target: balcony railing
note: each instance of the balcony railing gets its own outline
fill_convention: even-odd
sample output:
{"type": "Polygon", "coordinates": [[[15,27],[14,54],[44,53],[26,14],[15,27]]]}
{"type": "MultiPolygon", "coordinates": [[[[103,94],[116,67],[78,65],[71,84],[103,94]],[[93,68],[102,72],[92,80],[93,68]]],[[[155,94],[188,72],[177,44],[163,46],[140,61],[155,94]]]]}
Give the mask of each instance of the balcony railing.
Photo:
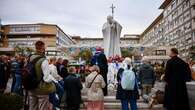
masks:
{"type": "Polygon", "coordinates": [[[195,6],[195,0],[191,0],[191,5],[194,6],[195,6]]]}

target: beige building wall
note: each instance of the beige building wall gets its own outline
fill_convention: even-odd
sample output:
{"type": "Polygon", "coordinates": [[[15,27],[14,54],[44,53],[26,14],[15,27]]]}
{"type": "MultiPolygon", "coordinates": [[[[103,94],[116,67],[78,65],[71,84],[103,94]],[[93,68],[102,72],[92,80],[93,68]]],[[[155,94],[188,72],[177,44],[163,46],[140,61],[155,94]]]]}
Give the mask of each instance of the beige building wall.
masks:
{"type": "Polygon", "coordinates": [[[41,25],[40,28],[40,33],[46,34],[55,35],[57,34],[57,27],[54,25],[41,25]]]}
{"type": "Polygon", "coordinates": [[[57,25],[47,24],[12,24],[8,25],[4,25],[3,27],[4,33],[3,35],[5,39],[4,38],[4,43],[3,47],[11,47],[13,48],[17,46],[28,47],[34,47],[35,42],[39,40],[40,40],[44,41],[47,47],[59,47],[71,44],[74,44],[74,42],[71,38],[71,37],[64,33],[57,25]]]}
{"type": "Polygon", "coordinates": [[[15,25],[5,25],[4,28],[4,35],[7,40],[6,39],[5,44],[9,44],[7,45],[3,45],[6,47],[13,47],[18,45],[23,46],[28,46],[32,47],[37,40],[41,40],[45,42],[47,46],[56,46],[56,39],[57,27],[53,25],[45,25],[23,24],[19,24],[15,25]]]}
{"type": "MultiPolygon", "coordinates": [[[[76,41],[76,44],[74,45],[67,46],[69,47],[73,46],[74,47],[78,47],[76,46],[81,47],[103,47],[103,38],[82,38],[79,36],[75,36],[71,37],[76,41]]],[[[138,45],[139,43],[139,35],[134,35],[133,38],[130,34],[127,38],[126,36],[120,38],[120,47],[133,47],[138,45]]]]}

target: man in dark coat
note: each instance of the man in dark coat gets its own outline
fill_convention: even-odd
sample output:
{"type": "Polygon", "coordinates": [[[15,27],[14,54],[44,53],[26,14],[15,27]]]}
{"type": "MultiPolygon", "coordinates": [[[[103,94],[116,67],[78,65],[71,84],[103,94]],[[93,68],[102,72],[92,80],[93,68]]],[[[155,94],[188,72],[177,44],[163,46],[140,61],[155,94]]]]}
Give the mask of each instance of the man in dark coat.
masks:
{"type": "Polygon", "coordinates": [[[191,72],[188,64],[181,59],[176,55],[178,55],[178,51],[176,48],[172,48],[170,54],[171,59],[168,61],[166,65],[165,76],[166,85],[165,90],[165,94],[164,107],[169,110],[190,110],[189,102],[188,97],[187,89],[186,86],[186,82],[191,80],[191,72]]]}
{"type": "Polygon", "coordinates": [[[6,65],[3,61],[3,56],[0,56],[0,93],[3,93],[6,88],[6,83],[7,85],[6,78],[6,65]]]}
{"type": "Polygon", "coordinates": [[[64,87],[67,97],[66,101],[67,105],[67,110],[79,110],[81,102],[82,102],[81,99],[81,91],[83,87],[82,86],[80,79],[77,77],[75,71],[76,73],[75,67],[70,67],[69,70],[69,75],[64,79],[64,83],[65,87],[64,87]]]}
{"type": "Polygon", "coordinates": [[[149,95],[149,93],[150,93],[153,86],[155,82],[155,74],[154,69],[149,63],[147,60],[144,60],[143,63],[140,68],[138,72],[139,78],[142,88],[142,95],[149,95]]]}
{"type": "Polygon", "coordinates": [[[91,61],[91,65],[98,65],[100,69],[100,73],[103,77],[106,84],[105,88],[103,89],[104,95],[105,97],[108,93],[107,92],[107,80],[108,66],[107,58],[106,58],[105,54],[104,54],[102,49],[101,48],[97,48],[96,51],[95,55],[93,56],[91,61]]]}

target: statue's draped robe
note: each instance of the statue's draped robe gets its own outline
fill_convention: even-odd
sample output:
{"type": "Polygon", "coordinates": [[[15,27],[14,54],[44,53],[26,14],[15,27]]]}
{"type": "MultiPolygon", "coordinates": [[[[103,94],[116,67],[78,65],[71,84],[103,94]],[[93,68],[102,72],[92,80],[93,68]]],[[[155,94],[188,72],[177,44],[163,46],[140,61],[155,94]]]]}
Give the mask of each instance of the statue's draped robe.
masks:
{"type": "Polygon", "coordinates": [[[115,21],[114,20],[114,25],[112,28],[111,24],[107,23],[106,22],[103,26],[102,33],[103,31],[104,45],[104,52],[107,58],[111,57],[116,56],[116,55],[121,56],[120,43],[120,38],[122,27],[120,24],[115,21]]]}

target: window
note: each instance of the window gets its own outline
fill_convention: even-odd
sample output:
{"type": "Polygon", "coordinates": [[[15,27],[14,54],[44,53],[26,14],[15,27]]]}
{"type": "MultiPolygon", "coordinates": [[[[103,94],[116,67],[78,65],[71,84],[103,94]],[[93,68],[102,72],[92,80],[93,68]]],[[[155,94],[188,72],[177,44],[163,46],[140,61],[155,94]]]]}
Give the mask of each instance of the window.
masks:
{"type": "Polygon", "coordinates": [[[178,5],[178,0],[175,0],[176,5],[178,5]]]}
{"type": "Polygon", "coordinates": [[[40,26],[38,25],[18,25],[20,26],[14,25],[16,26],[11,26],[10,29],[10,33],[40,33],[40,26]]]}
{"type": "Polygon", "coordinates": [[[173,1],[171,7],[172,11],[176,6],[176,2],[174,1],[173,1]]]}

